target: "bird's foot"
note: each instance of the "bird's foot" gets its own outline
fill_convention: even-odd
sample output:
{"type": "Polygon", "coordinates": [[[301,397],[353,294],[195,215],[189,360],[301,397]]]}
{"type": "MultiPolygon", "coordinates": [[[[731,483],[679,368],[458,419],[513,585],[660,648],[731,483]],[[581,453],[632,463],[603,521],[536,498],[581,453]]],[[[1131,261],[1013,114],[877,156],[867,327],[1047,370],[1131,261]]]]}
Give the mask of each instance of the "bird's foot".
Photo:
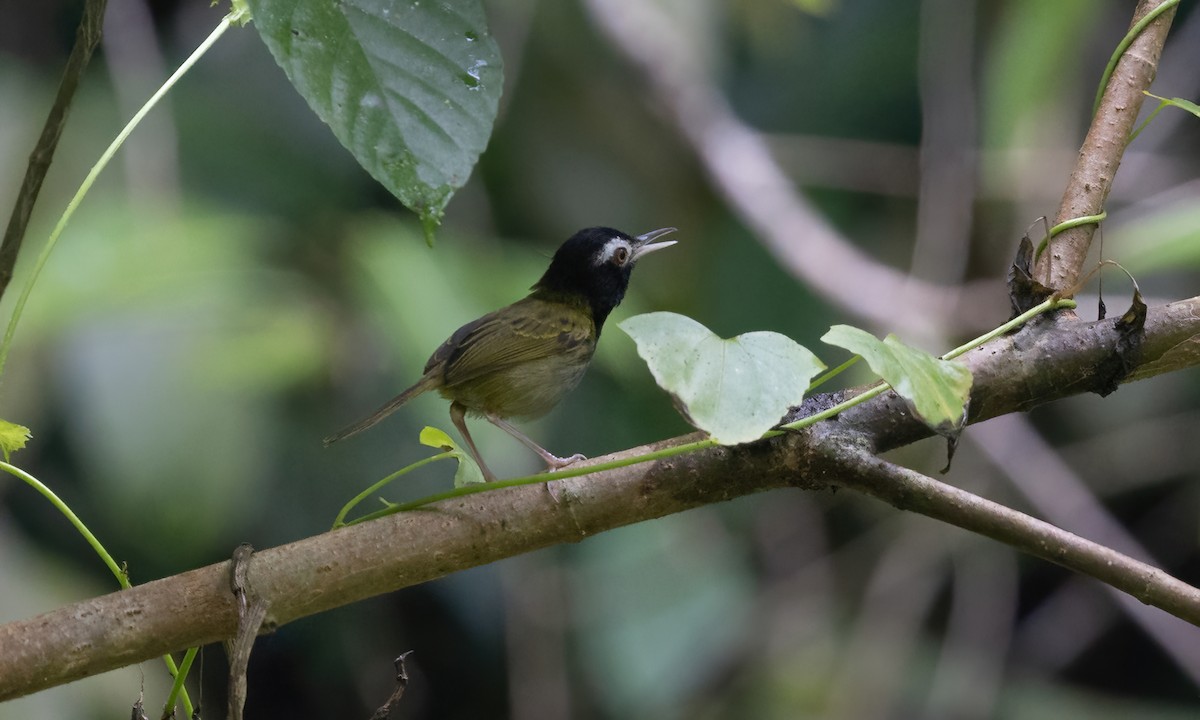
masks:
{"type": "Polygon", "coordinates": [[[577,453],[569,457],[559,457],[547,452],[543,457],[547,465],[547,471],[551,472],[562,469],[582,460],[587,460],[586,456],[577,453]]]}

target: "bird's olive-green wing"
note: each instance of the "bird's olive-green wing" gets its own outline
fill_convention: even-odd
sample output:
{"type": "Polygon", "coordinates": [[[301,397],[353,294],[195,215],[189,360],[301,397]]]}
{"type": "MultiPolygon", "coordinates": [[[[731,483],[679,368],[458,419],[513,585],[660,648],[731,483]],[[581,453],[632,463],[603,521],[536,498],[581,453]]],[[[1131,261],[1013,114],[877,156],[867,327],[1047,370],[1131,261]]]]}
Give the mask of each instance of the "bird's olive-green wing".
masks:
{"type": "Polygon", "coordinates": [[[439,363],[444,363],[443,383],[446,387],[469,381],[487,373],[518,364],[558,355],[578,354],[590,357],[595,345],[594,325],[587,310],[560,303],[550,303],[536,298],[528,298],[484,316],[458,330],[434,353],[426,367],[427,372],[439,363]]]}

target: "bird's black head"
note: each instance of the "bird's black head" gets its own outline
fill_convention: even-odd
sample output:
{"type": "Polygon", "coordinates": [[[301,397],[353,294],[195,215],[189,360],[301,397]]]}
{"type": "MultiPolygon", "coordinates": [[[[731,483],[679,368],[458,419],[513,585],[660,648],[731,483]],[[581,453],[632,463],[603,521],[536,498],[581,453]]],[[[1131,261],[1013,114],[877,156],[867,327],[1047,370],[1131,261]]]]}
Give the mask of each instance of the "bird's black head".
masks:
{"type": "Polygon", "coordinates": [[[641,257],[651,252],[673,245],[675,241],[652,243],[654,239],[675,231],[675,228],[662,228],[634,238],[613,228],[595,227],[578,231],[557,250],[548,269],[533,287],[536,294],[568,300],[584,300],[590,306],[598,335],[607,316],[623,299],[633,267],[641,257]]]}

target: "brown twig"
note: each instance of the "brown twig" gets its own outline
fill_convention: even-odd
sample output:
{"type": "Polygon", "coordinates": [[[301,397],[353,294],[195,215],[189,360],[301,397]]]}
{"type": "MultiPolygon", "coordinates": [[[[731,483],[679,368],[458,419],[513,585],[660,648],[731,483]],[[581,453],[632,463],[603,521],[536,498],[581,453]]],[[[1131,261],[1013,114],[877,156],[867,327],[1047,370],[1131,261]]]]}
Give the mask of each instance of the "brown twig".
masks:
{"type": "MultiPolygon", "coordinates": [[[[1039,515],[1063,528],[1081,534],[1138,560],[1153,565],[1163,564],[1103,504],[1088,485],[1088,478],[1078,475],[1034,427],[1028,415],[1012,414],[995,420],[973,431],[969,438],[1001,475],[1007,477],[1011,485],[1027,499],[1039,515]]],[[[1200,684],[1200,647],[1196,642],[1197,632],[1180,632],[1177,622],[1111,587],[1105,586],[1118,607],[1174,660],[1176,666],[1194,682],[1200,684]]]]}
{"type": "Polygon", "coordinates": [[[862,452],[856,467],[858,471],[838,479],[836,484],[871,495],[903,510],[909,510],[935,518],[1002,542],[1024,552],[1089,575],[1146,603],[1160,608],[1195,625],[1200,625],[1200,590],[1181,581],[1156,568],[1129,557],[1106,546],[1090,541],[1019,512],[862,452]]]}
{"type": "MultiPolygon", "coordinates": [[[[1073,218],[1099,215],[1103,210],[1144,99],[1143,91],[1149,89],[1156,75],[1158,62],[1175,13],[1172,7],[1144,29],[1121,57],[1108,83],[1084,141],[1055,218],[1055,225],[1073,218]]],[[[1038,262],[1037,277],[1050,288],[1063,291],[1075,287],[1084,267],[1096,225],[1084,225],[1058,234],[1038,262]]],[[[1139,0],[1131,26],[1160,4],[1162,0],[1139,0]]]]}
{"type": "Polygon", "coordinates": [[[402,653],[394,660],[396,686],[387,700],[371,716],[369,720],[387,720],[403,698],[410,678],[407,671],[406,663],[407,659],[414,651],[410,650],[402,653]]]}
{"type": "Polygon", "coordinates": [[[67,115],[80,80],[100,39],[107,0],[87,0],[81,20],[76,32],[75,43],[66,64],[55,99],[34,149],[30,155],[27,169],[0,247],[0,297],[2,297],[11,281],[16,263],[34,206],[66,123],[67,115]]]}

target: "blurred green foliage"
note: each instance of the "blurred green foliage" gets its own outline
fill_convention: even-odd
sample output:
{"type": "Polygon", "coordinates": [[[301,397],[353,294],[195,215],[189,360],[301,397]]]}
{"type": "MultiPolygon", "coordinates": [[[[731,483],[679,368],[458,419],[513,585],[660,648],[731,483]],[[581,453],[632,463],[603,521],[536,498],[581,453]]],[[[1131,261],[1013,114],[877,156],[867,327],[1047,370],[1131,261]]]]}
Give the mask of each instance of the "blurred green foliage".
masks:
{"type": "MultiPolygon", "coordinates": [[[[634,232],[675,224],[680,242],[669,262],[640,266],[615,320],[655,309],[688,314],[723,336],[772,329],[811,347],[833,322],[856,322],[792,279],[729,208],[637,73],[611,45],[580,4],[521,1],[486,5],[507,70],[498,126],[474,176],[450,204],[435,250],[424,246],[419,223],[361,170],[288,84],[253,30],[232,31],[187,78],[114,164],[72,222],[33,297],[0,390],[5,418],[33,428],[33,441],[13,459],[61,493],[140,582],[224,559],[241,540],[263,547],[322,532],[345,501],[371,482],[429,452],[417,442],[421,426],[446,424],[446,403],[426,395],[363,437],[323,451],[320,438],[413,382],[429,353],[458,325],[524,294],[561,240],[580,227],[602,223],[634,232]]],[[[1098,588],[955,530],[844,494],[778,492],[684,514],[482,568],[290,625],[259,642],[250,669],[249,717],[365,717],[391,692],[391,658],[411,648],[413,679],[400,711],[405,718],[1185,717],[1196,713],[1200,668],[1147,633],[1098,588]]],[[[894,167],[864,162],[866,174],[916,172],[923,123],[919,54],[923,23],[944,1],[840,0],[821,12],[793,0],[708,0],[670,3],[703,52],[706,72],[746,122],[779,140],[874,142],[865,158],[910,158],[894,167]]],[[[1129,2],[972,1],[971,52],[973,87],[959,100],[978,114],[969,235],[969,281],[1002,278],[1024,228],[1056,207],[1104,61],[1128,23],[1129,2]]],[[[1109,399],[1079,398],[1034,412],[1031,419],[1106,507],[1166,569],[1189,578],[1198,566],[1195,438],[1200,397],[1193,372],[1126,387],[1109,399]]],[[[1110,202],[1105,253],[1134,269],[1148,297],[1195,296],[1198,123],[1162,114],[1133,146],[1110,202]]],[[[528,432],[554,452],[597,455],[689,431],[620,331],[608,329],[584,384],[528,432]]],[[[0,621],[22,618],[113,587],[87,547],[31,491],[0,481],[0,621]]],[[[0,203],[9,206],[71,40],[77,4],[48,2],[8,7],[0,38],[0,203]]],[[[854,244],[901,269],[913,260],[919,180],[913,173],[889,196],[844,181],[864,158],[848,153],[827,166],[781,153],[808,195],[854,244]]],[[[110,45],[89,70],[30,232],[27,262],[90,164],[136,106],[152,89],[120,67],[110,45]]],[[[137,65],[159,79],[215,25],[221,11],[202,3],[109,1],[123,15],[109,27],[109,42],[142,49],[137,65]]],[[[110,717],[128,712],[145,676],[148,697],[162,689],[161,667],[153,663],[0,705],[0,718],[110,717]]],[[[972,446],[970,428],[948,481],[1027,508],[1004,472],[972,446]]],[[[505,435],[479,424],[480,449],[501,476],[537,470],[536,459],[505,435]]],[[[1193,42],[1164,56],[1160,94],[1195,98],[1193,42]]],[[[392,501],[449,487],[454,469],[441,462],[392,490],[392,501]]],[[[225,684],[220,650],[207,648],[202,681],[206,712],[219,714],[225,684]]],[[[894,458],[929,473],[941,466],[941,445],[907,447],[894,458]]],[[[1175,33],[1192,38],[1200,18],[1185,6],[1175,33]]],[[[1169,626],[1182,643],[1197,648],[1193,628],[1169,626]]],[[[1111,309],[1124,302],[1115,282],[1104,290],[1111,309]]],[[[997,285],[995,316],[1008,309],[997,285]]]]}

